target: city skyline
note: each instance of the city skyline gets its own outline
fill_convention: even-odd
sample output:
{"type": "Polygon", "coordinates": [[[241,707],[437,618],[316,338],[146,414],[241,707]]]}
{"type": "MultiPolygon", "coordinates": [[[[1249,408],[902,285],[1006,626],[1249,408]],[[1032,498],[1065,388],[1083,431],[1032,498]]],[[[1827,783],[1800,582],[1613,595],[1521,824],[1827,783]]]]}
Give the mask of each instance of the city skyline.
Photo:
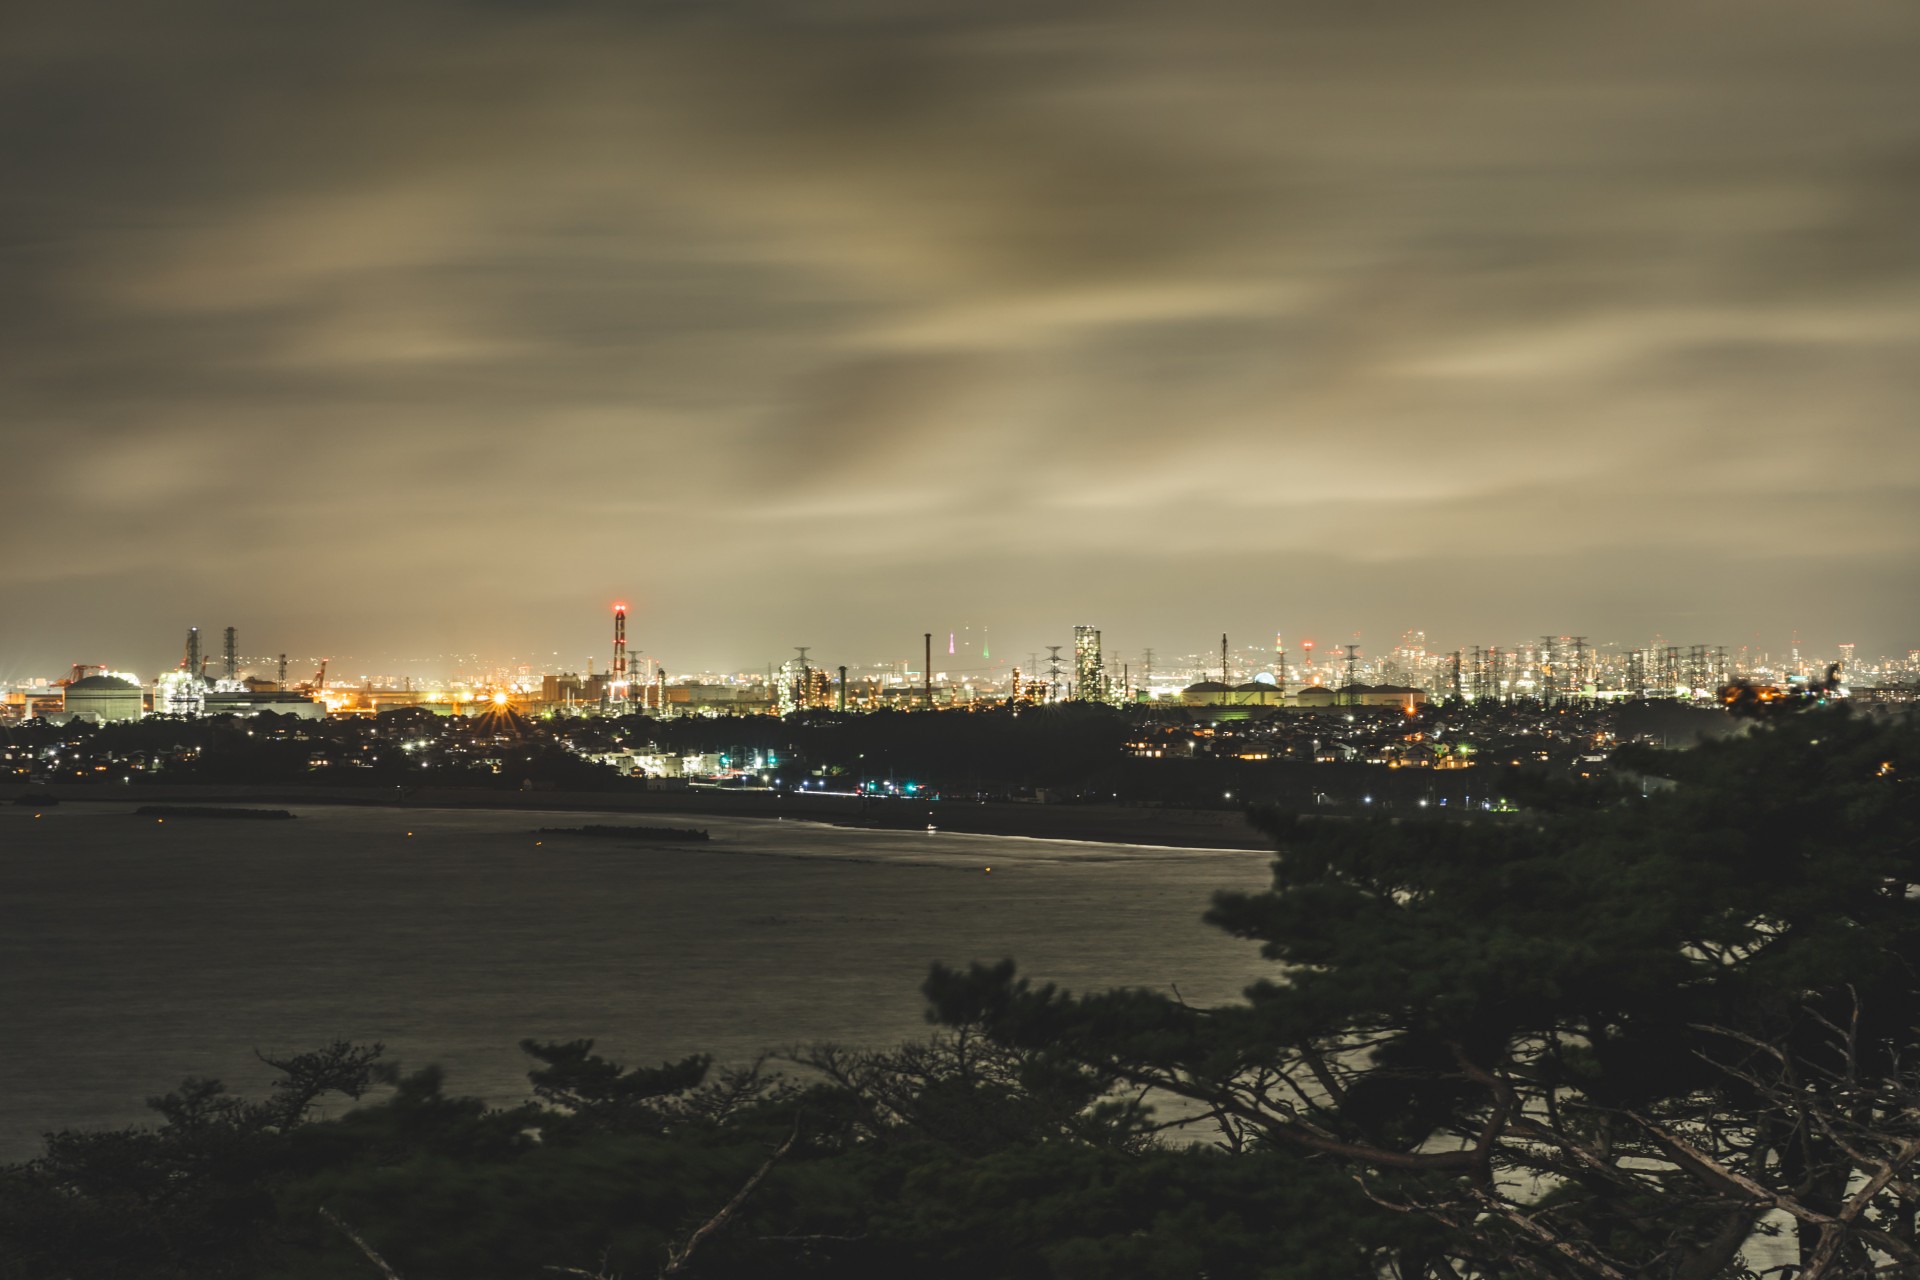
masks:
{"type": "MultiPolygon", "coordinates": [[[[1424,629],[1407,628],[1390,640],[1365,643],[1357,631],[1344,640],[1326,640],[1302,631],[1249,642],[1221,634],[1216,648],[1128,643],[1126,648],[1102,649],[1102,628],[1083,623],[1071,627],[1072,644],[1002,645],[999,656],[990,656],[990,636],[965,626],[950,631],[948,650],[932,653],[932,672],[942,681],[992,683],[1020,671],[1023,681],[1047,681],[1050,666],[1058,665],[1060,691],[1085,689],[1088,671],[1107,686],[1142,686],[1157,672],[1159,681],[1219,678],[1225,669],[1239,679],[1281,670],[1294,680],[1341,683],[1350,647],[1362,673],[1392,671],[1434,689],[1451,680],[1447,672],[1457,654],[1465,682],[1479,658],[1529,664],[1538,653],[1626,670],[1639,654],[1654,662],[1666,650],[1679,665],[1689,653],[1711,656],[1711,665],[1723,677],[1765,672],[1813,676],[1836,660],[1848,671],[1883,671],[1909,677],[1920,671],[1920,647],[1880,653],[1850,641],[1819,642],[1794,634],[1781,644],[1726,645],[1695,637],[1654,636],[1636,643],[1559,631],[1512,636],[1482,634],[1472,643],[1430,637],[1424,629]]],[[[325,675],[335,684],[418,682],[420,688],[465,685],[502,686],[555,674],[590,675],[617,681],[623,657],[636,687],[661,677],[671,683],[764,680],[783,684],[802,660],[770,655],[758,663],[676,667],[638,643],[625,649],[627,606],[615,605],[610,616],[613,640],[579,650],[546,649],[516,653],[475,651],[374,659],[350,652],[315,654],[292,651],[256,653],[239,643],[237,627],[224,629],[233,657],[216,650],[220,630],[191,627],[174,661],[126,662],[100,652],[32,672],[16,665],[0,672],[0,689],[50,683],[70,669],[107,671],[144,680],[187,667],[196,650],[206,677],[239,675],[301,686],[325,675]]],[[[871,642],[850,653],[813,657],[810,664],[823,672],[844,666],[857,677],[906,679],[917,686],[926,671],[923,653],[881,654],[871,642]]],[[[139,648],[159,652],[158,640],[139,648]]]]}
{"type": "Polygon", "coordinates": [[[1386,646],[1410,624],[1466,644],[1568,627],[1601,642],[1808,646],[1900,655],[1920,642],[1920,433],[1912,429],[1919,189],[1909,108],[1920,13],[1893,7],[1678,2],[1650,10],[1508,6],[1002,5],[657,6],[249,5],[193,0],[161,10],[86,2],[22,13],[0,54],[10,109],[0,119],[0,454],[6,464],[0,678],[96,660],[162,662],[184,626],[228,623],[299,653],[606,652],[597,600],[630,599],[635,647],[679,670],[753,669],[805,642],[818,654],[916,655],[921,632],[988,626],[1009,655],[1096,618],[1113,653],[1289,629],[1386,646]]]}
{"type": "MultiPolygon", "coordinates": [[[[326,647],[304,644],[302,636],[263,627],[241,610],[209,610],[200,626],[206,652],[212,656],[227,618],[242,618],[244,665],[264,676],[282,653],[310,668],[322,658],[353,665],[353,675],[451,678],[462,669],[495,669],[527,663],[538,670],[609,670],[613,652],[611,615],[573,600],[559,613],[543,616],[544,627],[529,645],[505,645],[491,619],[468,628],[465,648],[385,652],[332,621],[319,631],[341,643],[326,647]]],[[[57,675],[76,663],[136,669],[152,674],[179,665],[187,623],[175,628],[143,619],[123,619],[113,636],[67,642],[58,627],[21,627],[29,642],[0,649],[0,684],[57,675]]],[[[1390,653],[1409,633],[1430,636],[1429,652],[1439,654],[1481,646],[1523,647],[1547,633],[1569,637],[1582,632],[1524,623],[1510,629],[1473,625],[1451,633],[1400,621],[1372,632],[1335,625],[1277,632],[1271,627],[1228,631],[1234,653],[1269,652],[1282,636],[1297,664],[1300,643],[1311,640],[1323,656],[1355,641],[1368,661],[1390,653]]],[[[723,636],[692,636],[684,625],[665,626],[634,608],[629,650],[635,663],[645,660],[666,668],[671,678],[762,670],[791,656],[794,638],[763,622],[754,630],[771,637],[763,651],[723,636]],[[693,658],[681,662],[654,639],[661,635],[686,636],[693,658]]],[[[1687,627],[1638,635],[1584,633],[1595,652],[1701,644],[1781,659],[1793,651],[1837,656],[1843,648],[1855,649],[1861,661],[1906,659],[1920,643],[1874,646],[1832,625],[1769,634],[1749,626],[1744,637],[1687,627]]],[[[935,668],[967,672],[1030,667],[1034,653],[1045,663],[1048,643],[1061,645],[1063,668],[1072,672],[1075,625],[1063,621],[1014,630],[956,623],[937,632],[956,637],[956,654],[936,645],[935,668]],[[993,649],[990,661],[979,657],[983,642],[993,649]]],[[[1218,666],[1218,635],[1206,617],[1179,624],[1160,616],[1134,628],[1095,627],[1120,639],[1108,641],[1109,665],[1138,661],[1149,650],[1199,666],[1218,666]]],[[[901,627],[808,646],[864,670],[905,662],[919,670],[922,631],[901,627]]],[[[797,636],[848,635],[847,631],[826,626],[797,636]]]]}

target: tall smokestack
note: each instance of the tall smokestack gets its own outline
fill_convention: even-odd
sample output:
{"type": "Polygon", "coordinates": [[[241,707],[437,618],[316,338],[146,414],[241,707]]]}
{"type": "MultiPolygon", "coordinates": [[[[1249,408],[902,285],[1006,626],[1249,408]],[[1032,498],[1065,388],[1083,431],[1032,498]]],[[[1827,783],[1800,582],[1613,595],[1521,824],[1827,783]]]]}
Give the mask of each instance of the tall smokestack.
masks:
{"type": "Polygon", "coordinates": [[[227,680],[234,680],[237,676],[238,665],[237,644],[237,629],[229,625],[224,631],[224,673],[227,680]]]}
{"type": "Polygon", "coordinates": [[[933,705],[933,700],[931,684],[931,649],[932,633],[924,633],[925,651],[924,669],[923,673],[925,706],[930,710],[933,705]]]}
{"type": "Polygon", "coordinates": [[[617,602],[614,606],[614,648],[613,665],[609,687],[611,700],[624,703],[628,695],[628,663],[626,647],[626,604],[617,602]]]}
{"type": "Polygon", "coordinates": [[[199,630],[196,626],[189,629],[183,665],[190,675],[198,677],[202,674],[202,661],[199,630]]]}
{"type": "Polygon", "coordinates": [[[837,710],[842,713],[846,713],[847,684],[848,668],[843,665],[838,668],[839,682],[837,700],[837,710]]]}

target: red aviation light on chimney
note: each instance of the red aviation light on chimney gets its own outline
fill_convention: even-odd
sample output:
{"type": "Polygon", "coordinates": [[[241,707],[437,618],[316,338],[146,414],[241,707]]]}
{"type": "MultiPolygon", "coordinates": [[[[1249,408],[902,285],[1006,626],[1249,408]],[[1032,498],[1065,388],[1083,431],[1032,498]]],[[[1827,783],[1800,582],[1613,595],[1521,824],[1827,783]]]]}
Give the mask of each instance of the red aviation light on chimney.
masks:
{"type": "Polygon", "coordinates": [[[626,603],[615,602],[613,617],[613,661],[609,691],[611,699],[615,702],[622,702],[626,700],[629,683],[629,670],[626,646],[626,603]]]}

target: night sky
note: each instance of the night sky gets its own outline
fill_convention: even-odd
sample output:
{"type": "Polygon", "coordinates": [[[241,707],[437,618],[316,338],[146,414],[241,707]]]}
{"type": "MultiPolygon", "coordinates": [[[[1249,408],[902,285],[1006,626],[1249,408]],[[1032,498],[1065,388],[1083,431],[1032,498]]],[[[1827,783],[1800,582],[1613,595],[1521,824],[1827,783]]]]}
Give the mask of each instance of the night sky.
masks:
{"type": "Polygon", "coordinates": [[[1597,643],[1860,644],[1863,654],[1920,646],[1920,8],[1890,0],[1625,4],[947,2],[594,4],[67,0],[11,7],[0,36],[0,678],[98,661],[148,674],[177,661],[185,627],[240,627],[243,652],[355,655],[351,675],[457,651],[578,664],[607,648],[607,604],[631,601],[634,645],[678,670],[759,666],[804,643],[829,664],[917,656],[921,632],[991,627],[995,657],[1015,658],[1093,622],[1117,655],[1310,637],[1383,649],[1416,626],[1439,648],[1581,632],[1597,643]]]}

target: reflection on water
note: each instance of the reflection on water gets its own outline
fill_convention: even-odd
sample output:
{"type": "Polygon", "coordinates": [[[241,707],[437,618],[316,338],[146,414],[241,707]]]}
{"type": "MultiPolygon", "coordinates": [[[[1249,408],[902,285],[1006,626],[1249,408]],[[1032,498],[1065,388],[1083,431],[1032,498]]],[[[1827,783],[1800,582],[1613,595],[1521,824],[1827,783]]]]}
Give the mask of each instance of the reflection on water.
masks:
{"type": "Polygon", "coordinates": [[[930,963],[1016,957],[1027,974],[1075,988],[1177,985],[1190,1002],[1224,1002],[1267,969],[1252,948],[1197,923],[1213,889],[1263,886],[1267,855],[922,833],[855,831],[792,822],[696,818],[713,836],[703,845],[632,847],[533,832],[595,821],[591,814],[313,807],[286,823],[137,819],[123,806],[68,803],[48,811],[0,810],[0,1016],[10,1051],[0,1055],[0,1160],[29,1155],[46,1129],[143,1121],[142,1099],[195,1074],[256,1088],[269,1076],[250,1050],[303,1050],[336,1038],[384,1042],[403,1063],[447,1066],[450,1089],[508,1103],[526,1096],[520,1038],[594,1037],[610,1056],[637,1063],[702,1051],[733,1061],[769,1047],[818,1039],[879,1046],[925,1032],[918,986],[930,963]]]}

